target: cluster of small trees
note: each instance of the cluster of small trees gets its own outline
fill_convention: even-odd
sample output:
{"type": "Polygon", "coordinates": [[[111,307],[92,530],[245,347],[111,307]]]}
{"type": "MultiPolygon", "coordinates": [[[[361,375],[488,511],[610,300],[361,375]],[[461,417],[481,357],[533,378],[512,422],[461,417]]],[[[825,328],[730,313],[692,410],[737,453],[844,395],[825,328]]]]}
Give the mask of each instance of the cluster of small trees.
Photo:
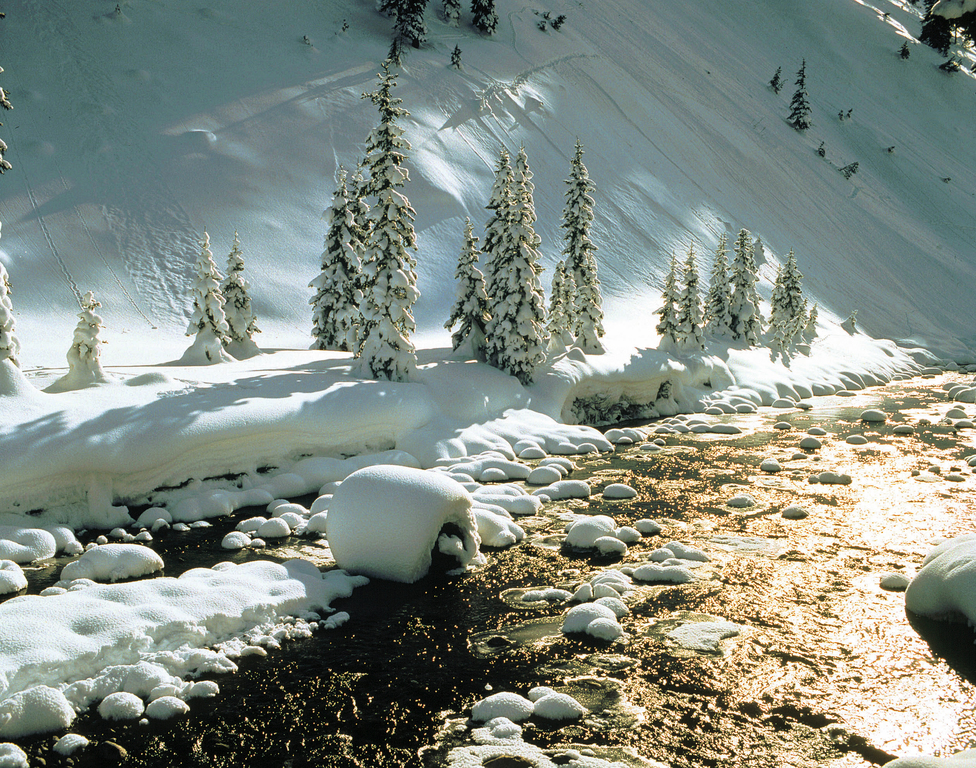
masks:
{"type": "MultiPolygon", "coordinates": [[[[525,147],[519,149],[513,164],[507,149],[501,151],[487,208],[490,212],[482,249],[471,222],[467,219],[456,271],[457,298],[445,327],[454,329],[452,344],[528,383],[546,356],[552,338],[581,346],[588,353],[602,352],[603,316],[595,256],[596,247],[588,236],[593,217],[592,183],[582,162],[583,148],[577,141],[568,187],[562,225],[565,231],[564,260],[557,269],[558,285],[548,313],[540,277],[540,238],[535,231],[534,187],[525,147]]],[[[401,190],[408,177],[403,161],[410,146],[396,120],[408,114],[391,92],[397,79],[385,62],[377,92],[363,95],[379,106],[380,124],[368,137],[366,156],[352,181],[342,168],[330,210],[320,273],[312,282],[313,348],[349,351],[360,360],[363,375],[399,381],[407,379],[417,363],[410,336],[416,328],[411,309],[419,295],[416,276],[414,210],[401,190]]]]}
{"type": "MultiPolygon", "coordinates": [[[[702,305],[694,246],[690,247],[682,268],[673,254],[664,289],[662,306],[656,313],[660,318],[656,328],[662,339],[660,348],[677,351],[700,351],[704,349],[706,336],[743,342],[748,346],[758,345],[763,334],[763,319],[757,287],[756,253],[762,254],[763,246],[760,237],[753,240],[748,230],[741,229],[733,246],[733,259],[729,266],[727,235],[721,234],[714,256],[709,289],[702,305]]],[[[767,342],[775,349],[786,351],[800,340],[809,341],[816,335],[817,306],[808,310],[801,286],[802,277],[792,249],[785,264],[779,268],[771,297],[771,312],[767,330],[767,342]]]]}
{"type": "MultiPolygon", "coordinates": [[[[427,41],[428,30],[424,17],[428,0],[380,0],[379,10],[389,15],[394,21],[393,39],[388,59],[399,65],[401,48],[406,43],[417,49],[427,41]]],[[[493,35],[498,23],[498,17],[495,7],[495,0],[471,0],[472,25],[482,34],[493,35]]],[[[461,17],[461,0],[443,0],[443,17],[450,26],[459,27],[461,17]]],[[[459,58],[460,51],[456,49],[459,58]]]]}
{"type": "MultiPolygon", "coordinates": [[[[787,118],[787,122],[796,130],[801,131],[808,129],[812,124],[810,118],[812,111],[810,104],[805,82],[805,59],[803,59],[795,81],[796,88],[791,99],[790,108],[790,113],[787,118]]],[[[778,95],[784,84],[781,76],[783,67],[778,67],[769,83],[770,88],[778,95]]]]}

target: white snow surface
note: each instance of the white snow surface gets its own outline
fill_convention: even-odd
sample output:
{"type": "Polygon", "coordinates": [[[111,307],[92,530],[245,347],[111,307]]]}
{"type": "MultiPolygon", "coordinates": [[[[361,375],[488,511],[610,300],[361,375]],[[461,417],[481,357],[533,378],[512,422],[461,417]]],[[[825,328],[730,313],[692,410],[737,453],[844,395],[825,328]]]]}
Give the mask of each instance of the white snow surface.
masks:
{"type": "Polygon", "coordinates": [[[948,618],[961,615],[976,627],[976,534],[965,534],[947,540],[933,548],[925,558],[920,569],[908,586],[905,594],[906,606],[911,612],[937,619],[948,618]]]}
{"type": "MultiPolygon", "coordinates": [[[[184,699],[214,693],[215,683],[187,683],[182,679],[194,673],[235,671],[234,659],[256,644],[276,646],[284,638],[306,636],[312,629],[307,622],[280,623],[281,617],[329,612],[332,599],[347,596],[367,579],[337,570],[322,574],[312,564],[294,559],[282,565],[258,561],[237,565],[225,562],[210,569],[193,569],[176,578],[160,578],[105,586],[82,580],[57,595],[17,597],[0,604],[0,737],[10,738],[68,727],[77,711],[120,691],[148,701],[166,695],[184,699]]],[[[130,699],[105,705],[103,716],[115,718],[130,710],[130,699]]],[[[322,625],[331,627],[342,621],[338,615],[322,625]]]]}
{"type": "Polygon", "coordinates": [[[406,467],[379,466],[365,468],[349,475],[336,490],[330,505],[326,526],[328,540],[337,564],[348,571],[411,584],[426,575],[431,564],[431,551],[436,546],[442,553],[456,555],[460,569],[479,561],[480,538],[470,495],[461,484],[443,474],[406,467]],[[441,531],[447,525],[455,526],[461,538],[441,531]]]}

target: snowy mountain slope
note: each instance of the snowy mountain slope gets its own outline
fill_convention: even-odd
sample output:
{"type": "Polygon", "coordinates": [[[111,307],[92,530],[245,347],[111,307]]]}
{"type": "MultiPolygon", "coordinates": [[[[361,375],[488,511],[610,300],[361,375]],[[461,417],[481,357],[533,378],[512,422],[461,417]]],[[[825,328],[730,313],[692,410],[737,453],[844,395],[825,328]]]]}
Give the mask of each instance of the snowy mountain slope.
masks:
{"type": "MultiPolygon", "coordinates": [[[[525,143],[535,176],[539,229],[548,268],[558,259],[562,197],[575,137],[586,146],[585,161],[598,188],[595,229],[609,327],[652,344],[650,313],[656,307],[669,253],[697,241],[704,275],[719,233],[746,227],[764,239],[768,263],[761,269],[767,298],[777,261],[795,247],[808,292],[829,313],[842,317],[857,308],[860,324],[873,335],[907,338],[961,358],[974,348],[972,277],[976,267],[972,76],[938,72],[939,54],[916,44],[907,62],[896,55],[906,33],[918,33],[918,13],[902,2],[833,0],[812,4],[706,0],[695,5],[612,0],[593,5],[557,0],[528,4],[498,0],[501,22],[493,39],[475,34],[466,13],[458,30],[441,23],[435,1],[428,10],[430,41],[423,50],[407,50],[398,93],[412,116],[404,123],[414,148],[407,194],[417,211],[421,341],[442,342],[465,215],[481,227],[497,151],[525,143]],[[805,57],[814,127],[800,135],[784,122],[799,60],[805,57]],[[543,11],[568,16],[560,32],[537,29],[543,11]],[[788,84],[778,96],[765,85],[779,65],[788,84]],[[447,66],[454,45],[462,49],[462,71],[447,66]],[[856,160],[860,170],[848,181],[836,170],[856,160]]],[[[354,166],[376,115],[360,93],[371,88],[389,44],[389,23],[367,2],[340,0],[312,5],[288,0],[273,5],[217,0],[193,7],[171,0],[93,3],[84,11],[64,2],[7,2],[0,28],[4,84],[16,106],[0,129],[15,168],[0,179],[0,256],[11,274],[25,367],[63,365],[80,294],[92,288],[104,307],[107,365],[175,359],[187,345],[188,277],[205,227],[220,266],[238,229],[266,347],[305,347],[310,339],[309,280],[316,275],[324,230],[320,214],[331,198],[337,165],[354,166]]]]}

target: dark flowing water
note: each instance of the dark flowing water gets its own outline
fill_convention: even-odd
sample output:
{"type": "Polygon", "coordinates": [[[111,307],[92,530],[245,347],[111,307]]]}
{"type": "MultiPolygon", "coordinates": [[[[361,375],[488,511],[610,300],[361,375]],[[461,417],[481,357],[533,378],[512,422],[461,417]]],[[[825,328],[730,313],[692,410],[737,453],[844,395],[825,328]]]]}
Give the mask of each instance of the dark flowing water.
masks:
{"type": "MultiPolygon", "coordinates": [[[[487,567],[464,576],[433,575],[412,586],[376,581],[333,606],[352,615],[348,624],[257,658],[242,659],[237,675],[216,677],[222,691],[215,700],[194,700],[187,719],[124,726],[83,715],[72,730],[90,736],[94,744],[71,760],[52,752],[53,735],[22,743],[34,765],[257,766],[434,766],[443,764],[449,747],[467,742],[467,707],[490,692],[545,685],[574,694],[591,713],[570,726],[542,721],[525,723],[524,740],[541,746],[590,745],[596,754],[641,766],[640,756],[678,766],[867,766],[910,753],[948,754],[976,744],[976,656],[971,628],[906,616],[903,595],[879,588],[882,572],[915,570],[934,539],[973,531],[976,477],[962,459],[975,452],[972,433],[939,423],[947,408],[939,376],[868,390],[853,399],[819,398],[815,408],[728,417],[747,431],[742,436],[670,435],[660,454],[622,448],[615,455],[581,460],[573,478],[588,479],[596,492],[611,482],[626,482],[640,492],[632,501],[604,501],[602,497],[549,504],[541,516],[521,520],[527,540],[515,548],[490,552],[487,567]],[[608,643],[559,634],[564,606],[520,602],[518,589],[552,586],[571,588],[604,568],[644,561],[649,550],[674,539],[709,551],[708,577],[687,585],[640,586],[629,599],[625,641],[608,643]],[[661,534],[635,545],[624,559],[569,554],[558,546],[568,512],[612,515],[621,526],[649,516],[665,526],[661,534]],[[710,618],[732,621],[743,629],[714,653],[690,652],[667,642],[664,630],[680,621],[710,618]],[[910,474],[934,464],[964,474],[964,482],[921,482],[910,474]],[[813,425],[827,430],[824,448],[795,459],[798,440],[813,425]],[[851,486],[809,484],[808,475],[828,469],[853,475],[851,486]],[[857,416],[869,406],[894,414],[886,425],[862,425],[857,416]],[[757,498],[756,507],[734,510],[724,502],[743,491],[757,498]],[[785,520],[779,510],[799,502],[811,513],[804,520],[785,520]],[[772,455],[784,471],[765,475],[758,464],[772,455]],[[854,447],[843,440],[853,432],[869,436],[869,445],[854,447]],[[897,423],[916,424],[915,436],[894,435],[897,423]],[[794,426],[789,432],[771,427],[782,419],[794,426]]],[[[253,558],[255,553],[227,553],[218,544],[234,519],[207,529],[159,536],[153,545],[167,563],[167,576],[221,560],[253,558]]],[[[323,559],[321,546],[294,538],[261,557],[323,559]]],[[[59,563],[32,576],[32,592],[56,579],[59,563]]]]}

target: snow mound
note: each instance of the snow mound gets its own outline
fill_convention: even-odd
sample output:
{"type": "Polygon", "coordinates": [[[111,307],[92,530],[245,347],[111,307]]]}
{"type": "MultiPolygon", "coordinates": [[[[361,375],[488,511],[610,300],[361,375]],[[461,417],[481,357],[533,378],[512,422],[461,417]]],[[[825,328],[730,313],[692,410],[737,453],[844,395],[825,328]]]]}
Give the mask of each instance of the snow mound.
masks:
{"type": "Polygon", "coordinates": [[[334,494],[327,519],[327,539],[339,567],[352,572],[411,584],[426,575],[431,564],[431,551],[436,544],[441,552],[456,555],[462,568],[478,560],[480,542],[470,494],[456,481],[439,473],[398,466],[376,466],[359,470],[347,477],[334,494]],[[453,536],[442,532],[446,525],[457,530],[453,536]]]}
{"type": "MultiPolygon", "coordinates": [[[[0,768],[29,768],[29,765],[26,753],[15,744],[11,743],[0,743],[0,768]]],[[[7,363],[7,361],[2,361],[2,363],[7,363]]]]}
{"type": "Polygon", "coordinates": [[[566,542],[567,546],[576,549],[590,549],[596,546],[596,542],[600,537],[613,536],[617,528],[617,524],[613,518],[603,515],[592,516],[572,522],[568,528],[566,542]]]}
{"type": "Polygon", "coordinates": [[[26,577],[23,571],[18,564],[8,560],[0,560],[0,595],[8,594],[14,592],[27,588],[28,582],[26,577]]]}
{"type": "Polygon", "coordinates": [[[186,702],[174,696],[162,696],[152,701],[146,706],[145,713],[150,719],[163,720],[167,720],[177,716],[185,714],[189,711],[189,707],[186,702]]]}
{"type": "Polygon", "coordinates": [[[75,718],[75,712],[70,703],[60,691],[45,685],[39,685],[13,695],[0,701],[0,737],[9,738],[18,738],[68,728],[75,718]]]}
{"type": "Polygon", "coordinates": [[[55,536],[49,531],[36,528],[22,528],[14,526],[0,526],[0,559],[9,560],[19,564],[25,564],[52,557],[57,553],[57,542],[55,536]]]}
{"type": "Polygon", "coordinates": [[[920,756],[898,758],[883,765],[882,768],[976,768],[976,749],[967,750],[942,758],[927,756],[920,756]]]}
{"type": "Polygon", "coordinates": [[[680,625],[668,633],[665,637],[684,649],[705,652],[718,652],[720,648],[720,640],[740,635],[740,626],[727,621],[706,621],[704,622],[692,622],[680,625]]]}
{"type": "Polygon", "coordinates": [[[906,592],[906,607],[914,613],[938,619],[960,614],[966,617],[971,624],[976,624],[976,534],[965,534],[943,542],[930,551],[918,573],[908,586],[906,592]]]}
{"type": "Polygon", "coordinates": [[[560,480],[545,487],[534,490],[533,495],[546,495],[550,500],[555,501],[577,498],[588,498],[591,494],[591,489],[589,485],[586,481],[578,480],[560,480]]]}
{"type": "Polygon", "coordinates": [[[615,483],[604,487],[603,494],[604,499],[629,499],[634,498],[639,494],[636,490],[630,486],[622,483],[615,483]]]}
{"type": "Polygon", "coordinates": [[[482,546],[501,548],[510,546],[517,543],[523,539],[525,534],[523,529],[509,518],[505,516],[484,508],[474,507],[473,512],[482,546]]]}
{"type": "Polygon", "coordinates": [[[572,608],[565,614],[561,630],[564,634],[585,633],[602,640],[616,640],[624,634],[622,628],[619,624],[615,612],[609,607],[596,603],[583,603],[572,608]]]}
{"type": "Polygon", "coordinates": [[[78,579],[89,579],[99,582],[114,582],[144,576],[162,570],[164,566],[163,559],[155,552],[144,545],[115,543],[98,546],[86,551],[75,561],[64,566],[61,573],[61,581],[66,582],[78,579]]]}
{"type": "Polygon", "coordinates": [[[90,742],[87,738],[79,734],[69,733],[59,738],[53,748],[56,753],[63,756],[70,756],[85,748],[90,742]]]}
{"type": "Polygon", "coordinates": [[[529,719],[534,713],[533,702],[521,695],[510,692],[502,692],[492,695],[475,703],[471,710],[472,719],[479,722],[487,722],[499,717],[503,717],[515,723],[529,719]]]}
{"type": "Polygon", "coordinates": [[[694,574],[686,567],[675,565],[663,565],[656,563],[647,563],[634,568],[631,575],[635,580],[652,583],[670,583],[679,584],[691,582],[695,579],[694,574]]]}
{"type": "Polygon", "coordinates": [[[104,720],[134,720],[140,718],[145,710],[145,706],[141,698],[131,693],[125,692],[116,692],[105,697],[98,707],[98,713],[104,720]]]}
{"type": "Polygon", "coordinates": [[[580,702],[570,695],[554,691],[548,691],[543,695],[533,700],[533,711],[536,716],[550,720],[571,720],[578,719],[589,711],[580,702]]]}

